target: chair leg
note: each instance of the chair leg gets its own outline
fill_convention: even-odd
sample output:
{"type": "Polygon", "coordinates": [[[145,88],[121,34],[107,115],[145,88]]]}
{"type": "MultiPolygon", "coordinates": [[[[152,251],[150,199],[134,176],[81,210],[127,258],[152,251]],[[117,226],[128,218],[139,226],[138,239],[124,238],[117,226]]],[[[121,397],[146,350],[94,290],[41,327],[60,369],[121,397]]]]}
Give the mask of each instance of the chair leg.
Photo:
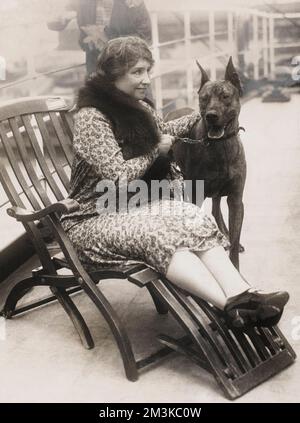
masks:
{"type": "Polygon", "coordinates": [[[91,299],[107,322],[113,334],[118,346],[123,362],[126,375],[129,380],[134,381],[138,379],[138,372],[137,365],[129,338],[125,329],[120,319],[108,301],[83,267],[79,260],[75,251],[70,241],[67,237],[58,221],[56,216],[53,215],[49,221],[54,232],[58,240],[65,258],[70,264],[70,268],[74,275],[76,275],[77,282],[91,299]]]}
{"type": "Polygon", "coordinates": [[[106,298],[97,286],[93,282],[88,275],[82,272],[83,277],[79,277],[78,281],[84,290],[94,303],[107,322],[113,334],[118,346],[122,358],[126,376],[131,381],[136,381],[138,378],[138,370],[137,365],[129,338],[126,330],[120,319],[106,298]]]}
{"type": "MultiPolygon", "coordinates": [[[[69,296],[63,289],[59,288],[51,287],[51,290],[71,319],[74,326],[80,337],[81,341],[85,348],[90,349],[94,347],[94,343],[88,328],[82,316],[69,296]]],[[[3,309],[1,313],[5,318],[10,319],[15,314],[16,306],[19,300],[24,296],[35,286],[39,285],[35,278],[30,277],[25,279],[20,282],[12,289],[7,298],[3,309]]]]}
{"type": "Polygon", "coordinates": [[[146,286],[153,300],[155,306],[158,313],[162,315],[168,314],[168,308],[165,304],[159,297],[155,292],[155,291],[152,286],[153,285],[147,284],[146,286]]]}
{"type": "Polygon", "coordinates": [[[10,292],[5,302],[5,304],[1,313],[6,319],[10,319],[13,315],[16,308],[16,306],[19,300],[25,296],[36,284],[34,278],[30,277],[23,280],[16,285],[10,292]]]}
{"type": "Polygon", "coordinates": [[[83,345],[86,349],[90,349],[94,348],[94,342],[88,327],[86,323],[78,309],[74,303],[66,292],[65,289],[56,287],[50,287],[51,291],[56,297],[59,302],[71,320],[78,334],[83,345]]]}

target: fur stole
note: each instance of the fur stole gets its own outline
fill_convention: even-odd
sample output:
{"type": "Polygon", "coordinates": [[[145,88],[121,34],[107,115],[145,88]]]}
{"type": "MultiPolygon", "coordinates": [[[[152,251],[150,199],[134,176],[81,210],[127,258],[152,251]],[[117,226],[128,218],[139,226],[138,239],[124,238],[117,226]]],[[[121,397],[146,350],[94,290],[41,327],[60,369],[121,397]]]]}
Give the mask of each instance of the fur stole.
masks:
{"type": "MultiPolygon", "coordinates": [[[[137,100],[116,88],[106,77],[97,74],[87,79],[86,83],[80,90],[78,95],[77,108],[88,107],[94,107],[103,113],[111,122],[114,135],[122,150],[124,159],[128,160],[151,152],[159,142],[160,136],[158,128],[154,118],[149,110],[148,110],[137,100]]],[[[167,157],[158,157],[157,159],[144,175],[143,179],[149,182],[153,179],[163,180],[170,171],[170,159],[167,157]]],[[[145,100],[148,104],[150,102],[145,100]]]]}
{"type": "Polygon", "coordinates": [[[159,132],[155,120],[149,111],[137,100],[116,88],[108,79],[100,75],[96,75],[88,79],[84,87],[79,92],[77,107],[79,108],[92,106],[96,108],[104,114],[109,119],[112,124],[114,134],[123,151],[123,155],[126,160],[149,153],[159,143],[159,132]]]}

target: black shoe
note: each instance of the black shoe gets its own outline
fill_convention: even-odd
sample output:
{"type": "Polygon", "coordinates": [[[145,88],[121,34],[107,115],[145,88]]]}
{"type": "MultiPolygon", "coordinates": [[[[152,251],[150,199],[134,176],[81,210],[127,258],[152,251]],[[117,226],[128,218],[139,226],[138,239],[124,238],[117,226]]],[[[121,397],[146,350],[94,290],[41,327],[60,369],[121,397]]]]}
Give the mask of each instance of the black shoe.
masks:
{"type": "Polygon", "coordinates": [[[236,308],[229,311],[225,313],[225,319],[228,327],[233,328],[246,329],[252,327],[272,327],[278,323],[282,315],[283,311],[273,306],[261,306],[255,310],[249,309],[242,309],[236,308]]]}
{"type": "Polygon", "coordinates": [[[250,309],[254,310],[261,306],[272,306],[277,308],[282,309],[289,300],[289,296],[288,292],[284,291],[280,291],[268,293],[264,293],[261,291],[250,288],[250,289],[240,294],[230,298],[227,301],[225,308],[226,311],[232,310],[234,308],[243,308],[250,309]]]}
{"type": "Polygon", "coordinates": [[[257,326],[264,327],[268,327],[276,325],[279,321],[283,312],[283,309],[289,298],[289,294],[284,291],[269,293],[264,293],[251,289],[233,297],[228,300],[224,310],[227,324],[236,328],[244,328],[257,326]]]}
{"type": "Polygon", "coordinates": [[[283,313],[283,310],[281,310],[278,314],[272,317],[264,319],[261,323],[256,326],[265,327],[272,327],[278,324],[280,320],[283,313]]]}

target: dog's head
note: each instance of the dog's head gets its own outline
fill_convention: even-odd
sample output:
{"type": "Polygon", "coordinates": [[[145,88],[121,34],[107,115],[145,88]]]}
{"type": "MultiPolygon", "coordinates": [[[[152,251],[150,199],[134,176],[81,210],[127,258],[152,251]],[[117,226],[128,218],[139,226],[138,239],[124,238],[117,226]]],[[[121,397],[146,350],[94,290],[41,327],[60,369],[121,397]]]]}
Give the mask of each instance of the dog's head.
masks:
{"type": "Polygon", "coordinates": [[[200,112],[207,130],[208,137],[212,139],[219,139],[233,130],[236,130],[238,125],[238,118],[240,110],[240,98],[242,91],[241,81],[230,57],[226,68],[224,80],[211,82],[205,71],[197,61],[197,64],[201,73],[201,84],[198,91],[200,112]]]}

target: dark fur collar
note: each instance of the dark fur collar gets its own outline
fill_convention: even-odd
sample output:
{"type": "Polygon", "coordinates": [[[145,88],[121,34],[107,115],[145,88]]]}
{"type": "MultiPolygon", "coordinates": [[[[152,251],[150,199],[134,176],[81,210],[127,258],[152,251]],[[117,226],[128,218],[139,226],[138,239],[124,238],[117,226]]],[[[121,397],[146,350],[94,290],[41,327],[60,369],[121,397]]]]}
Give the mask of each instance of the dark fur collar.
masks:
{"type": "Polygon", "coordinates": [[[84,87],[80,89],[77,104],[78,109],[85,107],[95,107],[100,111],[109,119],[112,124],[115,137],[122,148],[123,155],[126,160],[148,153],[159,143],[159,132],[155,120],[151,114],[139,101],[134,99],[116,88],[108,79],[100,75],[96,75],[87,80],[84,87]]]}

